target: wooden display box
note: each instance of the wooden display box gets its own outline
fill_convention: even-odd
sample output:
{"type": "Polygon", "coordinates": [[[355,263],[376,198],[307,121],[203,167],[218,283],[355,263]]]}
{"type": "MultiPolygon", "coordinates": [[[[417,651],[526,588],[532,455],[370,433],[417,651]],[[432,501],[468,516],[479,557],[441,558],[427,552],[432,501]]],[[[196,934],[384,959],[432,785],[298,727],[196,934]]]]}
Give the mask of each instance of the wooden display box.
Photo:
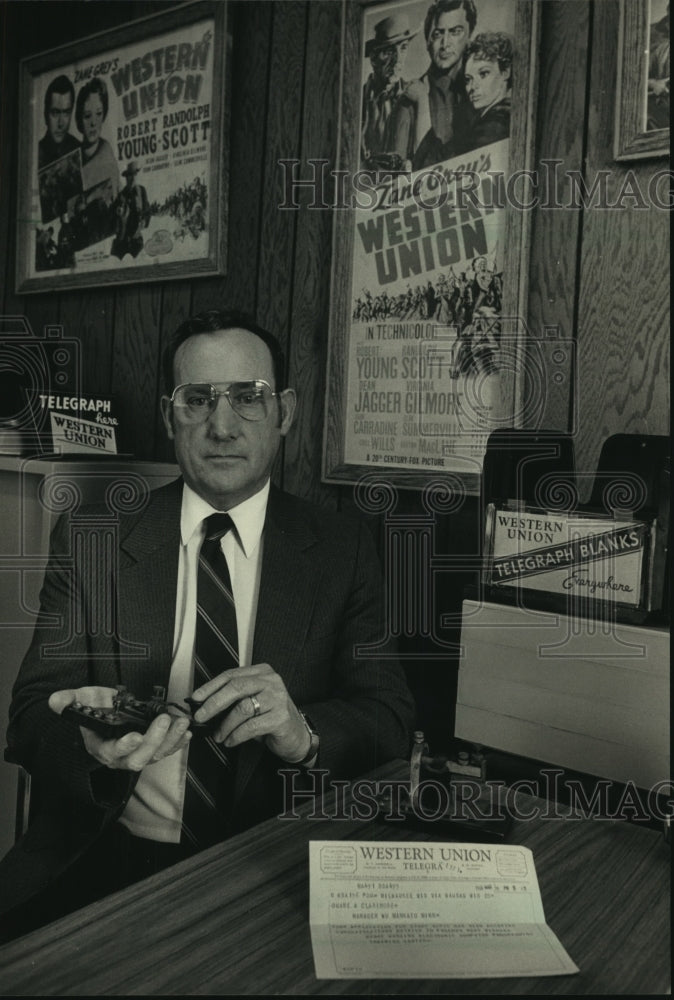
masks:
{"type": "Polygon", "coordinates": [[[458,681],[455,736],[475,743],[647,789],[669,778],[669,634],[666,630],[577,618],[491,603],[466,600],[463,605],[462,652],[458,681]]]}

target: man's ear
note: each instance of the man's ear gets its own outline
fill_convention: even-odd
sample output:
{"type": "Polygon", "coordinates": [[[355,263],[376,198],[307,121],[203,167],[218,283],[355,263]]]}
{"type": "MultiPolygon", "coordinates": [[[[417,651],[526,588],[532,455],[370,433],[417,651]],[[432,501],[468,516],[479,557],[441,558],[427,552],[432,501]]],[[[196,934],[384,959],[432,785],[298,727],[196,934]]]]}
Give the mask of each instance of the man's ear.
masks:
{"type": "Polygon", "coordinates": [[[162,416],[169,440],[173,440],[175,436],[174,429],[174,424],[173,411],[170,398],[165,395],[161,397],[161,410],[162,416]]]}
{"type": "Polygon", "coordinates": [[[286,389],[280,395],[281,420],[280,425],[280,430],[281,436],[285,436],[292,425],[297,402],[295,389],[286,389]]]}

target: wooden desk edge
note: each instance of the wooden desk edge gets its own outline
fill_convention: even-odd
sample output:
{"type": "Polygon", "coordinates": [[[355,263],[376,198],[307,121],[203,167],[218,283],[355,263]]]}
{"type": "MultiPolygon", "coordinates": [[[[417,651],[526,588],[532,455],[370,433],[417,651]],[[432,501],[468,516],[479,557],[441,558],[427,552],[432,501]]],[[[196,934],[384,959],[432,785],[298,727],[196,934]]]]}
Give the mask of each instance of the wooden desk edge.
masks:
{"type": "MultiPolygon", "coordinates": [[[[215,873],[228,876],[245,869],[245,862],[255,861],[257,883],[245,889],[252,908],[255,893],[265,893],[278,872],[309,865],[306,847],[311,839],[396,839],[401,830],[391,823],[376,829],[375,822],[312,820],[313,804],[299,806],[303,822],[288,820],[279,827],[279,820],[274,818],[191,859],[0,948],[0,987],[5,995],[36,995],[36,970],[41,970],[43,985],[51,984],[50,969],[62,971],[58,961],[64,961],[69,948],[79,953],[100,934],[104,940],[106,928],[133,927],[133,920],[153,898],[158,906],[198,880],[203,887],[215,873]],[[273,866],[274,874],[264,869],[273,866]]],[[[588,879],[604,851],[597,849],[597,844],[612,839],[609,825],[586,821],[584,828],[573,822],[545,830],[545,820],[537,820],[528,827],[522,826],[508,842],[532,841],[540,846],[534,853],[547,920],[582,971],[579,976],[485,980],[428,980],[420,984],[412,980],[314,980],[312,967],[313,989],[299,991],[307,996],[322,993],[354,993],[367,982],[371,993],[396,994],[423,987],[424,993],[482,993],[525,994],[568,993],[574,996],[608,992],[602,982],[605,954],[590,962],[581,931],[572,946],[576,921],[571,919],[572,908],[587,910],[586,902],[573,898],[573,884],[551,889],[553,882],[565,882],[559,878],[557,854],[569,840],[584,840],[578,847],[585,854],[588,879]]],[[[634,978],[624,993],[669,989],[668,936],[662,917],[662,900],[656,905],[648,896],[653,883],[663,888],[661,879],[655,869],[666,856],[661,837],[653,830],[627,829],[625,823],[613,846],[623,867],[632,864],[635,898],[639,898],[641,909],[653,902],[651,933],[655,927],[663,934],[660,967],[647,969],[642,991],[635,988],[634,978]],[[646,850],[627,860],[638,841],[646,850]]],[[[408,764],[394,760],[364,779],[379,782],[403,780],[408,774],[408,764]]],[[[632,927],[621,941],[615,940],[615,954],[643,957],[632,927]],[[629,939],[634,948],[624,948],[629,939]]],[[[111,958],[120,968],[124,965],[123,942],[112,940],[109,953],[98,948],[97,959],[103,967],[111,958]]],[[[76,966],[67,992],[90,992],[95,980],[84,972],[79,980],[76,966]]],[[[146,966],[151,964],[152,936],[136,942],[144,954],[146,966]]],[[[301,950],[306,954],[310,928],[306,921],[306,939],[299,920],[296,930],[303,942],[301,950]]],[[[306,907],[309,880],[304,875],[299,897],[306,907]]],[[[401,839],[435,839],[404,830],[401,839]]],[[[274,987],[257,991],[257,995],[283,993],[274,987]]],[[[328,813],[334,794],[323,803],[328,813]]],[[[607,931],[603,929],[602,947],[605,953],[607,931]]],[[[119,996],[139,991],[125,989],[119,996]]],[[[167,995],[160,990],[146,995],[167,995]]],[[[240,984],[232,993],[242,993],[240,984]]]]}

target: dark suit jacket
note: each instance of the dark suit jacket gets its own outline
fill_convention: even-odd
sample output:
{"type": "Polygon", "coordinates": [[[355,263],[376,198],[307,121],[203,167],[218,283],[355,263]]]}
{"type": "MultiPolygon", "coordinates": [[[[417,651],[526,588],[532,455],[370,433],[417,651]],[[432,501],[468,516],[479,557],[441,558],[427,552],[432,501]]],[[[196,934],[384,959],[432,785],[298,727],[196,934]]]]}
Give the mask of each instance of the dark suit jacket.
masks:
{"type": "MultiPolygon", "coordinates": [[[[32,773],[40,787],[39,810],[27,833],[0,864],[4,909],[25,898],[69,865],[122,810],[133,789],[134,775],[101,767],[85,751],[78,726],[55,715],[47,706],[48,695],[57,689],[123,684],[138,697],[147,699],[156,683],[168,687],[174,629],[182,481],[178,481],[149,494],[144,509],[120,515],[118,527],[101,527],[104,510],[90,509],[61,520],[55,529],[34,638],[14,687],[8,734],[8,756],[32,773]],[[82,542],[71,545],[71,525],[82,542]],[[94,553],[88,562],[83,546],[94,553]],[[100,611],[112,607],[110,619],[100,611]]],[[[365,526],[272,489],[265,521],[263,558],[252,662],[267,662],[281,675],[292,698],[308,714],[320,735],[320,765],[337,778],[350,778],[396,756],[406,756],[413,711],[411,698],[396,659],[354,656],[354,645],[378,643],[384,638],[383,589],[372,541],[365,526]]],[[[260,743],[252,740],[240,749],[235,800],[236,828],[241,829],[281,811],[279,768],[285,766],[260,743]]]]}

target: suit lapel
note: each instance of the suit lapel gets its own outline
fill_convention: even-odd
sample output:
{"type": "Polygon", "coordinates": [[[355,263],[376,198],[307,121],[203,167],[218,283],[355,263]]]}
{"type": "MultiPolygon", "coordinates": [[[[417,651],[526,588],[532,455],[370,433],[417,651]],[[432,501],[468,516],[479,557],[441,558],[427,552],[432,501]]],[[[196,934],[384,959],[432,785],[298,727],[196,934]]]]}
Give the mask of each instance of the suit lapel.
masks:
{"type": "Polygon", "coordinates": [[[269,662],[287,683],[291,680],[296,664],[295,650],[304,643],[315,599],[317,583],[323,569],[317,563],[312,550],[316,543],[315,537],[301,520],[293,518],[286,507],[272,493],[265,523],[263,560],[254,639],[253,659],[255,663],[269,662]]]}
{"type": "MultiPolygon", "coordinates": [[[[253,663],[269,663],[289,687],[296,668],[296,652],[304,644],[312,614],[320,577],[323,569],[315,555],[316,537],[306,524],[293,501],[272,487],[265,521],[263,559],[253,649],[253,663]]],[[[263,745],[258,742],[250,742],[241,747],[237,776],[237,793],[241,795],[263,753],[263,745]]]]}
{"type": "MultiPolygon", "coordinates": [[[[149,503],[122,539],[119,565],[120,680],[133,694],[146,690],[148,675],[168,688],[172,655],[180,533],[181,479],[153,493],[149,503]],[[129,656],[124,654],[124,643],[138,643],[146,650],[129,656]],[[152,584],[148,586],[148,565],[152,567],[152,584]]],[[[265,521],[263,557],[253,651],[253,663],[269,663],[289,686],[296,668],[296,651],[305,641],[323,568],[315,553],[316,539],[292,500],[272,488],[265,521]]],[[[249,782],[264,751],[263,743],[251,741],[241,747],[237,770],[237,799],[249,782]]]]}
{"type": "Polygon", "coordinates": [[[148,504],[121,542],[119,575],[120,669],[121,682],[133,693],[146,690],[148,673],[153,674],[153,682],[168,687],[172,655],[180,533],[180,513],[182,481],[177,481],[153,493],[148,504]],[[135,643],[145,648],[132,656],[124,655],[124,643],[135,643]]]}

